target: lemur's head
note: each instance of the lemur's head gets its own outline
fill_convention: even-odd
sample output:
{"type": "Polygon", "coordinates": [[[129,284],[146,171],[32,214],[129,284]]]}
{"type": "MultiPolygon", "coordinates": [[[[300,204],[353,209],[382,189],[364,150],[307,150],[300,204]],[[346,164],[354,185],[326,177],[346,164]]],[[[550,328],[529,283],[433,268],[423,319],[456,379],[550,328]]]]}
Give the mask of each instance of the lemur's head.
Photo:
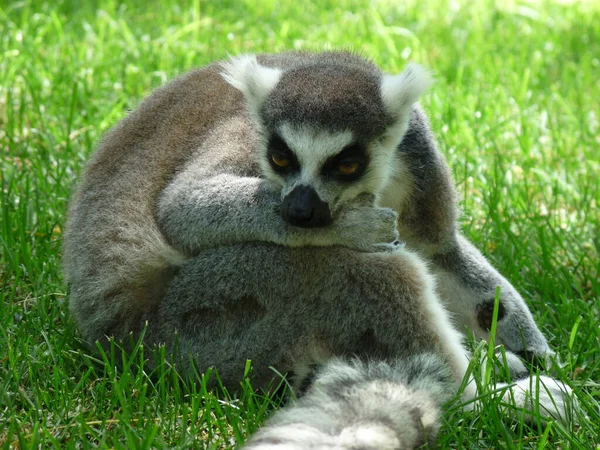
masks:
{"type": "Polygon", "coordinates": [[[412,105],[431,84],[431,76],[421,67],[411,63],[405,71],[397,75],[384,75],[377,67],[361,58],[345,53],[326,53],[305,60],[286,69],[261,65],[254,56],[247,55],[235,58],[224,65],[224,78],[244,94],[251,116],[255,121],[262,138],[259,159],[264,176],[281,188],[282,199],[281,212],[284,219],[292,225],[309,228],[325,226],[331,223],[340,204],[350,201],[362,193],[379,194],[394,171],[396,150],[407,129],[412,105]]]}

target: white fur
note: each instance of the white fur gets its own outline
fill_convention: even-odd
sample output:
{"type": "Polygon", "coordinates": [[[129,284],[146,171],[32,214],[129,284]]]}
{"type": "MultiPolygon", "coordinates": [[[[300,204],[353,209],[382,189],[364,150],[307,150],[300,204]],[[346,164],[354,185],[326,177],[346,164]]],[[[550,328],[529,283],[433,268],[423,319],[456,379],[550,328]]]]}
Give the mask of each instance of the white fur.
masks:
{"type": "Polygon", "coordinates": [[[430,73],[420,65],[411,62],[404,71],[397,75],[384,75],[381,86],[381,93],[383,101],[389,114],[396,119],[394,124],[387,130],[387,134],[382,143],[385,146],[391,146],[395,147],[399,144],[407,129],[410,116],[411,107],[432,84],[434,80],[430,73]]]}
{"type": "Polygon", "coordinates": [[[285,122],[278,128],[277,132],[293,152],[300,163],[300,174],[296,177],[289,177],[285,180],[278,174],[273,171],[266,156],[259,159],[262,171],[266,178],[280,186],[282,198],[284,197],[297,186],[301,184],[313,186],[324,201],[332,200],[326,195],[323,181],[320,175],[320,171],[323,164],[327,159],[337,154],[353,141],[353,137],[351,131],[337,132],[329,132],[315,129],[307,125],[300,127],[295,127],[285,122]]]}
{"type": "Polygon", "coordinates": [[[283,123],[278,130],[281,136],[299,160],[302,170],[302,181],[311,183],[319,174],[323,163],[328,159],[336,155],[354,140],[351,131],[337,132],[330,132],[317,130],[309,126],[295,127],[287,123],[283,123]]]}
{"type": "MultiPolygon", "coordinates": [[[[507,391],[502,394],[502,400],[512,407],[507,411],[509,415],[528,422],[535,422],[535,417],[538,413],[542,417],[549,417],[564,424],[568,424],[573,420],[573,415],[577,408],[577,402],[570,387],[559,381],[547,376],[532,376],[532,377],[517,381],[507,391]]],[[[502,383],[499,387],[506,386],[502,383]]]]}
{"type": "MultiPolygon", "coordinates": [[[[427,320],[430,322],[432,328],[437,330],[438,335],[440,339],[440,346],[444,349],[445,356],[450,364],[450,368],[456,381],[460,383],[467,372],[469,364],[469,360],[465,349],[462,344],[462,336],[455,328],[446,309],[438,299],[435,289],[435,279],[430,274],[425,263],[416,254],[403,248],[404,255],[411,260],[412,264],[422,272],[421,280],[424,292],[423,299],[424,297],[423,307],[426,313],[427,320]]],[[[464,393],[464,398],[473,398],[476,394],[476,387],[471,381],[467,386],[464,393]]]]}
{"type": "MultiPolygon", "coordinates": [[[[288,123],[284,123],[277,129],[280,135],[297,157],[301,167],[301,175],[293,182],[284,187],[282,178],[273,172],[266,158],[262,158],[260,162],[264,173],[283,187],[282,196],[286,195],[299,184],[309,185],[314,187],[319,193],[323,200],[328,201],[332,200],[325,195],[324,183],[321,176],[321,169],[326,160],[340,153],[345,147],[353,142],[354,137],[350,131],[338,132],[329,132],[313,128],[307,125],[296,127],[288,123]]],[[[396,146],[387,147],[377,142],[370,145],[368,149],[370,160],[367,172],[361,180],[347,187],[337,201],[341,203],[352,199],[362,192],[379,193],[394,174],[398,165],[393,162],[396,146]]],[[[332,204],[332,209],[337,206],[332,204]]]]}
{"type": "Polygon", "coordinates": [[[372,144],[369,148],[370,161],[368,171],[364,179],[367,191],[378,194],[382,192],[392,177],[398,170],[399,164],[396,164],[397,153],[396,149],[402,136],[401,135],[399,140],[391,145],[386,145],[392,142],[377,142],[372,144]]]}
{"type": "Polygon", "coordinates": [[[384,75],[382,82],[381,89],[382,98],[389,113],[395,116],[405,113],[410,110],[410,106],[417,101],[422,94],[433,84],[433,78],[429,72],[421,66],[411,62],[404,71],[397,75],[384,75]]]}
{"type": "Polygon", "coordinates": [[[254,118],[258,118],[258,113],[267,97],[279,81],[282,73],[280,69],[266,67],[259,64],[255,55],[242,55],[240,56],[231,58],[228,62],[222,63],[223,70],[222,74],[223,78],[231,85],[242,92],[247,100],[249,109],[254,118]]]}
{"type": "Polygon", "coordinates": [[[414,189],[414,178],[407,166],[400,155],[396,153],[394,157],[399,159],[392,162],[392,170],[382,188],[378,204],[382,207],[388,207],[398,211],[404,211],[405,206],[407,201],[411,196],[414,189]]]}
{"type": "Polygon", "coordinates": [[[361,423],[344,429],[340,434],[339,439],[340,443],[343,448],[377,448],[381,450],[392,450],[401,448],[401,444],[398,439],[395,432],[390,428],[379,423],[361,423]]]}

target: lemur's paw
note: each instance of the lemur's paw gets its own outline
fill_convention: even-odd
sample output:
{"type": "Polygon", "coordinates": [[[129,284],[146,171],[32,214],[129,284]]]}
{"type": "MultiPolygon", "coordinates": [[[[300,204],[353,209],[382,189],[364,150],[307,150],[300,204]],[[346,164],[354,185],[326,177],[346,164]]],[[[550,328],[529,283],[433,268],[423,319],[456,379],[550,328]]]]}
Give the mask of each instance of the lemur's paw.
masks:
{"type": "Polygon", "coordinates": [[[341,212],[335,223],[335,230],[342,244],[348,247],[361,251],[369,252],[388,251],[393,250],[398,246],[394,243],[399,240],[399,235],[397,225],[398,216],[396,212],[390,208],[384,208],[368,206],[360,206],[356,207],[351,207],[346,210],[341,212]]]}
{"type": "Polygon", "coordinates": [[[510,351],[506,350],[502,352],[497,352],[497,358],[502,364],[502,368],[500,367],[497,367],[497,373],[502,371],[503,368],[507,370],[511,380],[515,381],[529,377],[531,373],[527,366],[526,366],[521,358],[516,354],[510,351]]]}
{"type": "Polygon", "coordinates": [[[548,419],[556,420],[564,424],[576,422],[579,406],[571,388],[558,380],[545,376],[533,376],[516,382],[502,395],[503,401],[510,405],[510,415],[529,423],[544,422],[548,419]]]}

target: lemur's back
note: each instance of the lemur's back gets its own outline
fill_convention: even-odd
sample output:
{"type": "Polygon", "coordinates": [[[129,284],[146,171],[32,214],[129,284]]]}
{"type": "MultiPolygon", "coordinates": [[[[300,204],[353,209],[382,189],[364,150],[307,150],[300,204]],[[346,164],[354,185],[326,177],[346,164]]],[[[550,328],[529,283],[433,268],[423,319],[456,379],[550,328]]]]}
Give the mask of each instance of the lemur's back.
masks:
{"type": "Polygon", "coordinates": [[[80,323],[96,322],[94,326],[83,326],[81,330],[105,330],[97,335],[85,335],[90,340],[99,339],[114,331],[117,336],[130,325],[139,324],[139,317],[159,299],[163,283],[162,273],[170,265],[179,263],[184,257],[165,241],[154,219],[156,198],[178,168],[200,146],[207,131],[216,123],[236,115],[241,117],[243,110],[240,93],[223,81],[216,64],[203,69],[194,71],[157,90],[105,137],[90,163],[72,201],[65,239],[65,260],[67,281],[71,286],[71,307],[80,323]]]}

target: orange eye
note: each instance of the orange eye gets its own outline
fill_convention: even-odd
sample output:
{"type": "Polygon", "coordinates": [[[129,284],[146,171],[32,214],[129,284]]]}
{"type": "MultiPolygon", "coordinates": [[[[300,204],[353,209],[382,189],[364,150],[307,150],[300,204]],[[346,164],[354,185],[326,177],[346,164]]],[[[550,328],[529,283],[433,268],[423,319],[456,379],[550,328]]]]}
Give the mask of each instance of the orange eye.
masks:
{"type": "Polygon", "coordinates": [[[290,163],[290,159],[280,156],[274,153],[271,156],[272,160],[277,166],[282,167],[287,167],[290,163]]]}
{"type": "Polygon", "coordinates": [[[352,162],[350,163],[346,163],[342,164],[337,167],[338,171],[344,175],[351,175],[355,173],[359,170],[360,166],[360,164],[356,162],[352,162]]]}

